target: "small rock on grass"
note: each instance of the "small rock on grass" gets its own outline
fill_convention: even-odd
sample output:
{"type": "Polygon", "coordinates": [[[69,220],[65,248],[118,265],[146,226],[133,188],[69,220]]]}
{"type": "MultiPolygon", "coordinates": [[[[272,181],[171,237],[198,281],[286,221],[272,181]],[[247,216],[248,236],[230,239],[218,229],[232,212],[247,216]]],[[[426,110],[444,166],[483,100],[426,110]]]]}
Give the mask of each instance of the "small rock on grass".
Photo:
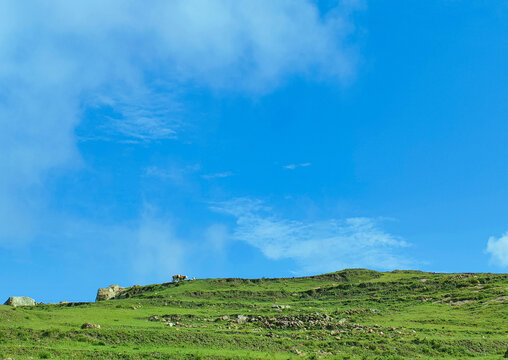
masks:
{"type": "Polygon", "coordinates": [[[100,329],[100,325],[89,323],[84,323],[81,327],[81,329],[100,329]]]}
{"type": "Polygon", "coordinates": [[[238,315],[236,320],[238,324],[246,323],[248,319],[248,317],[244,315],[238,315]]]}

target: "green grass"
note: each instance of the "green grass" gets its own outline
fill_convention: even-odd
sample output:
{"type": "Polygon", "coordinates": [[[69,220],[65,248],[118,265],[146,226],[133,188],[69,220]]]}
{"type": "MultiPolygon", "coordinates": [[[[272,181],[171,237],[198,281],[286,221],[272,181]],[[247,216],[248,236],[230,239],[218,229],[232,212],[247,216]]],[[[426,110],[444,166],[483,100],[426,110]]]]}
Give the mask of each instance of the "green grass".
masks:
{"type": "Polygon", "coordinates": [[[508,348],[508,274],[438,274],[413,271],[377,272],[357,268],[313,277],[274,279],[209,279],[152,285],[127,289],[127,298],[85,304],[53,304],[14,308],[0,305],[0,359],[274,359],[463,359],[467,358],[502,359],[508,348]],[[80,329],[84,322],[99,324],[101,329],[80,329]],[[275,305],[290,305],[289,309],[274,309],[275,305]],[[237,321],[239,315],[247,316],[247,322],[237,321]],[[159,321],[148,321],[154,315],[159,317],[159,321]]]}

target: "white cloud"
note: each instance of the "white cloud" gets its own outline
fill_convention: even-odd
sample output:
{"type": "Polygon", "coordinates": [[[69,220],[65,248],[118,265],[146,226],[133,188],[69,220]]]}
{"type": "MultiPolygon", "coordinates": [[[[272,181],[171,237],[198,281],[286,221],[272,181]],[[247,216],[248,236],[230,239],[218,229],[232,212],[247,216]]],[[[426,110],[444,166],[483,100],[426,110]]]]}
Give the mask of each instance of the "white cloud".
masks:
{"type": "Polygon", "coordinates": [[[354,75],[355,57],[346,41],[354,29],[347,16],[356,6],[356,2],[348,0],[326,14],[320,14],[315,4],[309,0],[254,1],[224,0],[211,2],[203,0],[173,1],[154,0],[150,4],[118,0],[105,2],[97,0],[49,1],[36,0],[29,3],[21,1],[0,1],[0,174],[0,244],[14,243],[31,238],[40,226],[38,220],[45,211],[43,181],[50,170],[79,166],[81,159],[77,150],[75,130],[90,109],[108,109],[108,116],[98,110],[95,118],[82,125],[79,134],[82,139],[100,139],[141,142],[176,138],[183,127],[182,115],[186,110],[181,97],[196,88],[262,93],[272,90],[290,76],[332,77],[342,82],[354,75]]]}
{"type": "Polygon", "coordinates": [[[62,166],[72,167],[79,166],[81,160],[77,150],[73,130],[78,121],[78,111],[72,98],[58,89],[53,89],[56,98],[51,101],[45,96],[45,89],[21,81],[11,87],[0,96],[0,244],[7,243],[13,244],[28,241],[38,229],[44,213],[45,197],[42,191],[42,185],[49,170],[62,166]]]}
{"type": "Polygon", "coordinates": [[[364,267],[380,269],[390,269],[406,267],[410,265],[410,261],[399,255],[400,248],[408,246],[406,242],[382,230],[375,219],[367,218],[349,218],[342,220],[332,219],[310,222],[286,219],[275,216],[271,209],[258,200],[245,198],[212,205],[213,210],[231,215],[236,218],[236,229],[232,235],[233,239],[243,241],[261,250],[266,257],[274,260],[283,259],[294,259],[300,267],[295,273],[311,273],[333,271],[345,268],[358,267],[364,267]]]}
{"type": "Polygon", "coordinates": [[[490,237],[488,240],[486,252],[490,254],[492,262],[504,267],[508,267],[508,232],[499,237],[500,238],[490,237]]]}
{"type": "Polygon", "coordinates": [[[302,163],[298,164],[290,164],[283,166],[284,169],[293,170],[294,170],[299,167],[307,167],[311,165],[311,163],[302,163]]]}

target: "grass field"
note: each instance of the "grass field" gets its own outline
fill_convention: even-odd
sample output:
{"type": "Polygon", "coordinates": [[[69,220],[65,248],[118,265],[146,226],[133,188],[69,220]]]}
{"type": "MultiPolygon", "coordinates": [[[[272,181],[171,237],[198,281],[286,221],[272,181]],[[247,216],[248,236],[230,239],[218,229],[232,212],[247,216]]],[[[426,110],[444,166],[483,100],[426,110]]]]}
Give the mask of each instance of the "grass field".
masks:
{"type": "Polygon", "coordinates": [[[125,298],[91,303],[49,304],[25,307],[0,306],[0,359],[270,359],[408,359],[463,358],[502,359],[508,349],[508,274],[438,274],[413,271],[376,272],[357,268],[329,274],[300,278],[260,279],[204,279],[128,288],[124,294],[125,298]],[[81,329],[84,323],[101,325],[99,329],[81,329]]]}

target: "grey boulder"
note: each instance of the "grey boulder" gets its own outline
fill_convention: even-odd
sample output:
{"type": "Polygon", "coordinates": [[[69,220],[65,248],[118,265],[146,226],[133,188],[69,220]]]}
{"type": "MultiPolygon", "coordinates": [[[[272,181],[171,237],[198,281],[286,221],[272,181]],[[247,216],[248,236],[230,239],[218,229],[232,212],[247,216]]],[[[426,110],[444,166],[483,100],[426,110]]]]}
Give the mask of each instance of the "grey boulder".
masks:
{"type": "Polygon", "coordinates": [[[113,299],[119,296],[126,288],[122,287],[118,285],[111,285],[105,288],[99,288],[97,294],[96,301],[99,301],[113,299]]]}
{"type": "Polygon", "coordinates": [[[6,300],[5,305],[10,305],[15,307],[18,306],[35,306],[36,304],[34,299],[27,297],[9,297],[7,301],[6,300]]]}

